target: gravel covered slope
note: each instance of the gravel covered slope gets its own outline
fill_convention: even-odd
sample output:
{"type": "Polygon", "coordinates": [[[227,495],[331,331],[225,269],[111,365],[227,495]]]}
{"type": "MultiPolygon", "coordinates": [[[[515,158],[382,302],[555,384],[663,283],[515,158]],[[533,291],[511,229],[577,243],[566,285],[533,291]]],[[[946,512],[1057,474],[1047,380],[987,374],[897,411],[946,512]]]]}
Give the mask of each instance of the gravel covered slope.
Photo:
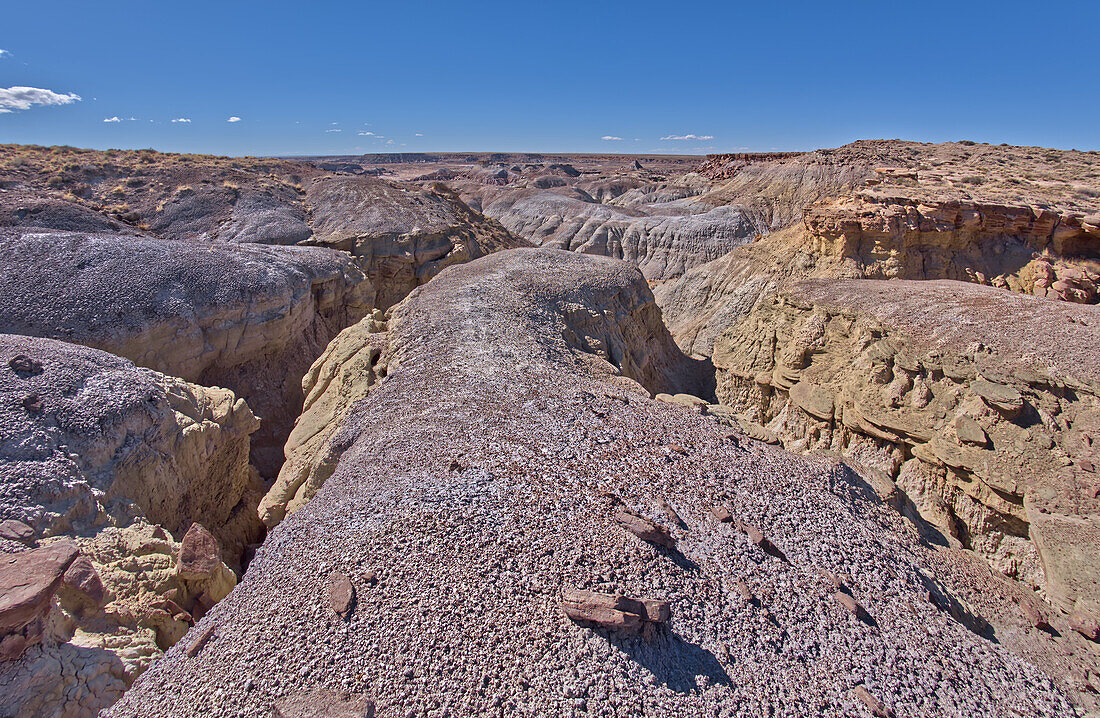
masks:
{"type": "Polygon", "coordinates": [[[568,315],[579,305],[598,312],[618,295],[647,292],[638,270],[611,260],[543,249],[508,251],[447,269],[394,310],[390,330],[396,356],[387,378],[353,409],[335,440],[347,445],[335,472],[314,500],[275,528],[239,586],[107,713],[114,716],[265,715],[277,701],[282,715],[306,715],[286,706],[300,698],[321,702],[317,688],[349,692],[377,702],[380,715],[868,715],[868,702],[901,715],[1074,715],[1068,703],[1038,671],[975,634],[930,603],[922,549],[898,518],[841,465],[791,456],[735,436],[711,418],[651,400],[642,388],[566,344],[568,315]],[[671,617],[651,641],[575,624],[560,609],[561,592],[574,587],[671,601],[671,617]],[[677,541],[675,549],[655,548],[620,528],[612,518],[624,506],[666,528],[677,541]],[[328,593],[333,571],[348,577],[357,595],[345,620],[334,613],[328,593]],[[818,570],[833,572],[866,611],[861,620],[836,601],[832,579],[818,570]],[[763,533],[764,542],[713,515],[722,506],[763,533]]]}

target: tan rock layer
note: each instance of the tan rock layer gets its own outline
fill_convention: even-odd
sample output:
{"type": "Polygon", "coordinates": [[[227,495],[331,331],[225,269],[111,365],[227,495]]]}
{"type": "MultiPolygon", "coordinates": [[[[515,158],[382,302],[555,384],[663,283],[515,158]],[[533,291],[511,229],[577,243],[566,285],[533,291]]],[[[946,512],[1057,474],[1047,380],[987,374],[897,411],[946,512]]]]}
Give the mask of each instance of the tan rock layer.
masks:
{"type": "Polygon", "coordinates": [[[1094,546],[1100,545],[1100,473],[1100,387],[1089,347],[1097,346],[1095,311],[951,282],[812,281],[798,284],[763,302],[714,344],[718,399],[745,420],[769,431],[789,450],[843,454],[862,470],[882,497],[918,514],[950,540],[978,552],[1003,573],[1044,589],[1048,598],[1064,611],[1094,612],[1100,572],[1094,546]],[[1061,359],[1040,360],[1044,350],[1063,354],[1061,359]],[[1075,360],[1066,342],[1074,343],[1083,360],[1075,360]]]}
{"type": "Polygon", "coordinates": [[[951,279],[975,282],[1026,293],[1084,303],[1097,303],[1100,280],[1100,226],[1080,215],[1033,207],[959,200],[925,201],[863,193],[849,198],[815,204],[805,210],[803,221],[807,234],[806,251],[846,264],[864,278],[951,279]]]}
{"type": "Polygon", "coordinates": [[[387,329],[382,313],[376,310],[372,316],[344,330],[335,338],[313,364],[302,380],[302,389],[305,396],[303,411],[296,421],[285,448],[286,459],[274,484],[259,503],[258,514],[265,525],[273,528],[288,514],[300,508],[314,496],[334,470],[343,450],[331,442],[347,413],[387,374],[390,362],[387,329]]]}

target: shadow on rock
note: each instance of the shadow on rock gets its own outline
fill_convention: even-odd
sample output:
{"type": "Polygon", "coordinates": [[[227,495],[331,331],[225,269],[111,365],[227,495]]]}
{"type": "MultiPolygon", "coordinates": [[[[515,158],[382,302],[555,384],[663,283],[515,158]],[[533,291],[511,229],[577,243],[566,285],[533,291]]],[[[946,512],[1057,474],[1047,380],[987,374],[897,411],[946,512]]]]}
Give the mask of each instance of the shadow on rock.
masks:
{"type": "Polygon", "coordinates": [[[650,644],[637,637],[622,638],[613,636],[609,639],[613,645],[633,660],[651,672],[659,682],[677,693],[686,694],[699,689],[698,678],[706,676],[712,684],[732,685],[732,681],[719,661],[711,652],[698,645],[686,641],[671,631],[661,631],[650,644]]]}

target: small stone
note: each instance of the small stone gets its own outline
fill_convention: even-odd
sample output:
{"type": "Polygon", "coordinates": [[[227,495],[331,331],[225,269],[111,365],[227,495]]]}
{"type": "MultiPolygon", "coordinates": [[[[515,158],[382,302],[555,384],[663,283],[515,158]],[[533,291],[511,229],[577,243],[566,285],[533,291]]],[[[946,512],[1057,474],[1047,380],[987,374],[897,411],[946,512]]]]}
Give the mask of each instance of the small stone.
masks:
{"type": "Polygon", "coordinates": [[[184,653],[189,657],[195,657],[202,649],[214,634],[215,628],[214,624],[210,624],[199,633],[194,640],[190,643],[184,653]]]}
{"type": "Polygon", "coordinates": [[[985,431],[975,420],[968,416],[964,415],[959,415],[955,421],[955,429],[957,437],[961,443],[982,447],[988,445],[988,437],[985,431]]]}
{"type": "Polygon", "coordinates": [[[328,597],[330,606],[335,613],[343,619],[347,619],[354,607],[355,597],[355,589],[348,576],[340,573],[331,573],[329,577],[329,584],[328,597]]]}
{"type": "Polygon", "coordinates": [[[42,618],[49,612],[52,598],[63,579],[65,572],[78,556],[77,546],[72,541],[62,541],[45,547],[12,554],[0,555],[0,614],[0,635],[16,632],[29,623],[42,618]]]}
{"type": "Polygon", "coordinates": [[[833,594],[834,599],[844,608],[853,615],[862,621],[870,623],[871,618],[864,608],[849,594],[838,591],[833,594]]]}
{"type": "Polygon", "coordinates": [[[875,718],[893,718],[894,714],[889,708],[873,695],[863,686],[857,686],[853,691],[853,695],[859,699],[870,711],[875,718]]]}
{"type": "Polygon", "coordinates": [[[615,630],[637,633],[643,629],[643,622],[664,623],[670,619],[670,605],[668,601],[653,599],[635,599],[620,595],[606,594],[584,590],[567,589],[562,595],[562,607],[567,616],[575,621],[594,624],[615,630]]]}
{"type": "Polygon", "coordinates": [[[43,365],[39,362],[25,355],[21,354],[11,359],[8,364],[10,369],[22,378],[27,378],[41,374],[43,370],[43,365]]]}
{"type": "Polygon", "coordinates": [[[20,542],[25,542],[33,538],[34,532],[30,526],[18,520],[6,520],[0,523],[0,538],[20,542]]]}
{"type": "Polygon", "coordinates": [[[1073,630],[1092,641],[1100,641],[1100,621],[1094,616],[1084,611],[1079,608],[1075,608],[1069,619],[1070,626],[1073,630]]]}
{"type": "Polygon", "coordinates": [[[733,518],[732,514],[729,509],[724,506],[717,506],[710,509],[713,516],[721,523],[728,523],[732,522],[733,518]]]}
{"type": "Polygon", "coordinates": [[[1020,601],[1020,607],[1031,626],[1038,629],[1046,629],[1050,628],[1049,622],[1039,606],[1033,601],[1024,599],[1020,601]]]}
{"type": "Polygon", "coordinates": [[[818,574],[832,585],[835,590],[839,591],[843,591],[846,589],[845,582],[835,574],[828,570],[819,568],[817,570],[818,574]]]}
{"type": "Polygon", "coordinates": [[[655,497],[654,503],[658,509],[677,525],[681,529],[687,528],[686,524],[668,501],[663,497],[655,497]]]}
{"type": "Polygon", "coordinates": [[[768,539],[764,536],[762,532],[753,525],[744,523],[738,521],[737,525],[740,530],[744,532],[751,542],[770,555],[786,560],[785,554],[768,539]]]}
{"type": "Polygon", "coordinates": [[[214,575],[222,565],[219,545],[217,539],[201,524],[193,523],[184,536],[181,546],[177,563],[177,573],[184,579],[199,579],[208,578],[214,575]]]}
{"type": "Polygon", "coordinates": [[[27,394],[21,401],[22,406],[30,413],[36,415],[42,412],[43,408],[38,395],[36,394],[27,394]]]}
{"type": "Polygon", "coordinates": [[[98,607],[103,605],[106,598],[106,590],[99,575],[90,559],[85,556],[79,556],[70,566],[63,576],[63,585],[73,590],[98,607]]]}
{"type": "Polygon", "coordinates": [[[984,380],[979,379],[970,382],[970,389],[992,407],[1000,410],[1009,418],[1013,418],[1019,414],[1023,407],[1024,400],[1020,392],[1013,388],[984,380]]]}
{"type": "Polygon", "coordinates": [[[676,544],[667,530],[642,517],[626,511],[619,511],[614,517],[617,523],[632,534],[645,541],[668,548],[673,548],[676,544]]]}

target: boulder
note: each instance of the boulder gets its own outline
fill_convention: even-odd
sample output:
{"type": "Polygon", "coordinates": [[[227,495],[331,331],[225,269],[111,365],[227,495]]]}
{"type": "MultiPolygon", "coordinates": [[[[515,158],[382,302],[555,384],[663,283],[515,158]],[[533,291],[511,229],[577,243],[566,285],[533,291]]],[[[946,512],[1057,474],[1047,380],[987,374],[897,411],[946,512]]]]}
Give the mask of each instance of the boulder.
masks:
{"type": "Polygon", "coordinates": [[[33,628],[28,635],[25,630],[29,624],[42,621],[49,612],[52,599],[63,579],[68,568],[76,559],[79,553],[76,545],[71,542],[58,542],[49,546],[13,554],[7,554],[0,558],[0,586],[4,587],[0,595],[0,637],[6,638],[13,634],[22,634],[24,641],[8,643],[7,658],[17,657],[16,646],[25,646],[38,641],[41,637],[41,627],[33,628]]]}
{"type": "Polygon", "coordinates": [[[176,571],[181,578],[188,579],[206,579],[214,575],[222,567],[221,552],[217,539],[204,527],[198,523],[193,523],[183,537],[178,556],[176,571]]]}

